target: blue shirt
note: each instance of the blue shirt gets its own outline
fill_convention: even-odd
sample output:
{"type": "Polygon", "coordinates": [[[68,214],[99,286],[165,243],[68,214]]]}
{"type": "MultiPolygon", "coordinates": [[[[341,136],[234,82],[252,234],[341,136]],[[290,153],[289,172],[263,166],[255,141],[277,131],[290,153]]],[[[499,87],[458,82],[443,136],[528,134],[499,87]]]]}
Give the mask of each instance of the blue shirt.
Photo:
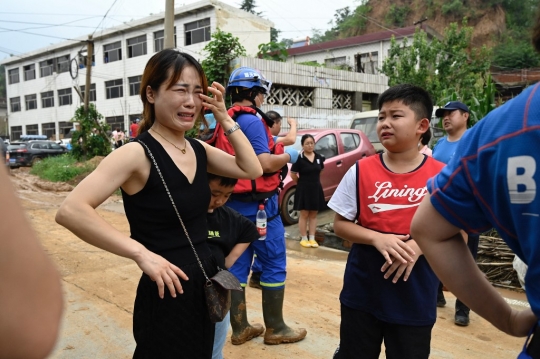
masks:
{"type": "MultiPolygon", "coordinates": [[[[264,153],[270,153],[270,150],[268,146],[268,139],[267,132],[261,120],[256,116],[249,114],[243,114],[237,117],[236,121],[240,126],[243,132],[250,142],[257,156],[264,153]]],[[[254,221],[258,208],[258,202],[245,202],[229,199],[227,206],[239,212],[250,219],[254,221]]],[[[279,209],[278,202],[278,195],[276,194],[267,201],[265,208],[268,218],[272,217],[277,214],[279,209]]]]}
{"type": "Polygon", "coordinates": [[[447,164],[451,160],[455,153],[460,140],[452,142],[448,141],[447,136],[439,139],[433,149],[432,155],[435,159],[439,161],[447,164]]]}
{"type": "Polygon", "coordinates": [[[508,245],[529,267],[525,278],[527,298],[535,315],[540,318],[540,199],[536,191],[540,183],[540,93],[538,84],[525,90],[518,96],[491,112],[482,120],[464,134],[457,149],[461,156],[453,158],[439,174],[428,181],[428,189],[432,195],[431,201],[436,210],[452,224],[469,232],[480,233],[494,226],[508,245]]]}

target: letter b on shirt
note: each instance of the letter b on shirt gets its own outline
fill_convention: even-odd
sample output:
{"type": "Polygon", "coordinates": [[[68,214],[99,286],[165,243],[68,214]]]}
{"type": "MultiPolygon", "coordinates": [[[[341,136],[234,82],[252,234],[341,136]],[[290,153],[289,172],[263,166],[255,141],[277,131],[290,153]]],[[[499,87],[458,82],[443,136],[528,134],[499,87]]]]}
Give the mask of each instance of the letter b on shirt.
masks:
{"type": "Polygon", "coordinates": [[[509,191],[510,201],[513,204],[526,204],[530,203],[535,199],[536,193],[536,183],[533,177],[536,171],[536,162],[534,158],[530,156],[517,156],[508,158],[507,167],[507,182],[509,191]]]}

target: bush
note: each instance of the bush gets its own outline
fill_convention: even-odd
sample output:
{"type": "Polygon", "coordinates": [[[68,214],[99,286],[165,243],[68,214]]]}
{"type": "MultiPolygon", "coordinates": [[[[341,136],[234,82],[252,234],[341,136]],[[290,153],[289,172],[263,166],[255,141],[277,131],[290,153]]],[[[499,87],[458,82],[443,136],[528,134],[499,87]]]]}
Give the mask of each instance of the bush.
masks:
{"type": "Polygon", "coordinates": [[[54,182],[66,182],[81,174],[90,172],[94,170],[96,166],[86,163],[78,163],[74,157],[69,154],[64,154],[64,155],[46,158],[34,165],[31,170],[31,174],[37,175],[40,178],[54,182]]]}

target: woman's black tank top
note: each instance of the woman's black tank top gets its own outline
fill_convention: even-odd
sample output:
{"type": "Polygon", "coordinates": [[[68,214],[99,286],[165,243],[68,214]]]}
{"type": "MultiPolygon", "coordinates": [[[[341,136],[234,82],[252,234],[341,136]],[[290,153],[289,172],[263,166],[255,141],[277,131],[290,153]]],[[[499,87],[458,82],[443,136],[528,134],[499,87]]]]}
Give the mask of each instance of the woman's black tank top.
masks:
{"type": "MultiPolygon", "coordinates": [[[[151,165],[150,175],[143,189],[137,193],[130,196],[122,190],[125,212],[130,225],[131,237],[142,244],[149,250],[162,256],[172,263],[179,266],[195,262],[196,258],[184,232],[161,179],[145,147],[143,147],[151,165]]],[[[210,191],[207,178],[207,161],[206,152],[203,145],[196,140],[187,138],[195,152],[197,167],[193,183],[189,183],[187,178],[178,168],[161,144],[146,131],[136,138],[146,144],[152,153],[159,167],[200,259],[210,257],[210,251],[206,243],[207,233],[206,215],[210,201],[210,191]]]]}

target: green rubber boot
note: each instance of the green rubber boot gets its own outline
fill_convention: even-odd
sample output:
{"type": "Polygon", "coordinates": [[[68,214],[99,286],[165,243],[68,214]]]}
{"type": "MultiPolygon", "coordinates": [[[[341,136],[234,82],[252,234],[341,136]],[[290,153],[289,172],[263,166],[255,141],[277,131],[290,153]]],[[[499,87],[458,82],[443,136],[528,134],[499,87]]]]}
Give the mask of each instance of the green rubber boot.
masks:
{"type": "Polygon", "coordinates": [[[265,344],[274,345],[285,343],[292,343],[297,342],[305,338],[307,334],[306,328],[293,329],[289,327],[284,323],[283,316],[284,289],[276,290],[270,290],[263,288],[262,292],[263,306],[263,313],[266,330],[264,341],[265,344]]]}
{"type": "Polygon", "coordinates": [[[231,291],[231,300],[230,319],[233,332],[231,336],[231,343],[234,345],[240,345],[264,333],[264,327],[260,324],[256,324],[250,325],[247,319],[247,314],[245,296],[245,288],[243,288],[242,292],[238,291],[231,291]]]}

